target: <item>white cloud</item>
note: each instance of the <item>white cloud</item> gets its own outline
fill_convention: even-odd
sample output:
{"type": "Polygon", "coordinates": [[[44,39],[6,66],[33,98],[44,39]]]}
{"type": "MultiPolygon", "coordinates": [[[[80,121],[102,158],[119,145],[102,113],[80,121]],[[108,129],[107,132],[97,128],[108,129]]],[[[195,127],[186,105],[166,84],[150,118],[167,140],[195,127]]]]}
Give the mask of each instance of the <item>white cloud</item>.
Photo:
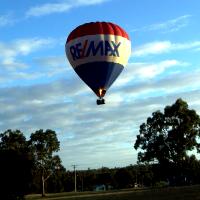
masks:
{"type": "Polygon", "coordinates": [[[200,41],[195,41],[184,43],[173,43],[170,41],[154,41],[156,42],[152,42],[144,44],[140,46],[134,48],[132,52],[132,56],[135,57],[139,57],[151,55],[157,54],[168,53],[172,51],[176,51],[183,50],[191,49],[198,50],[200,47],[200,41]]]}
{"type": "Polygon", "coordinates": [[[72,68],[67,59],[65,55],[59,56],[59,55],[57,56],[52,56],[40,57],[33,59],[34,64],[36,64],[40,69],[41,75],[44,74],[46,75],[44,76],[52,77],[57,75],[61,75],[65,74],[65,77],[69,77],[72,73],[73,72],[72,68]]]}
{"type": "Polygon", "coordinates": [[[14,69],[17,67],[24,68],[26,65],[17,61],[16,62],[17,56],[24,56],[29,54],[35,51],[46,47],[54,44],[54,40],[50,38],[48,39],[36,38],[32,38],[30,39],[19,39],[14,41],[10,43],[6,43],[0,42],[0,62],[4,68],[10,69],[14,69]]]}
{"type": "Polygon", "coordinates": [[[158,30],[162,30],[164,32],[174,32],[180,30],[182,28],[187,26],[189,22],[189,19],[193,16],[189,15],[185,15],[181,16],[177,18],[170,20],[169,20],[165,22],[151,25],[148,27],[150,31],[151,30],[155,31],[158,30]]]}
{"type": "Polygon", "coordinates": [[[152,78],[162,73],[169,68],[176,66],[179,66],[184,64],[176,60],[167,60],[157,63],[150,64],[146,63],[134,63],[131,65],[130,63],[130,67],[136,68],[134,72],[136,77],[143,78],[152,78]]]}
{"type": "Polygon", "coordinates": [[[136,47],[135,48],[132,53],[133,58],[135,55],[136,57],[145,56],[151,54],[158,54],[168,52],[172,45],[170,41],[156,41],[154,42],[146,43],[146,44],[136,47]]]}
{"type": "Polygon", "coordinates": [[[175,44],[172,43],[171,51],[172,50],[182,50],[191,49],[198,50],[200,47],[200,41],[192,41],[194,42],[184,43],[173,43],[175,44]]]}
{"type": "Polygon", "coordinates": [[[4,43],[6,42],[0,42],[0,66],[1,64],[0,71],[1,76],[0,79],[0,86],[5,88],[6,84],[13,85],[31,84],[35,80],[40,80],[42,79],[47,80],[53,77],[57,78],[59,76],[63,78],[64,74],[68,75],[67,70],[67,62],[68,61],[64,62],[64,56],[44,57],[38,58],[30,57],[27,61],[27,57],[31,54],[35,52],[39,52],[54,47],[57,43],[55,39],[49,38],[46,39],[42,38],[30,38],[26,39],[18,39],[10,42],[4,43]]]}
{"type": "Polygon", "coordinates": [[[12,18],[10,14],[6,14],[8,15],[1,15],[0,18],[0,27],[1,27],[12,24],[12,22],[13,24],[15,20],[12,18]]]}
{"type": "Polygon", "coordinates": [[[188,91],[195,90],[199,89],[200,81],[199,76],[200,78],[200,71],[198,70],[191,70],[191,72],[181,72],[173,74],[169,74],[169,76],[167,76],[156,79],[150,81],[145,79],[140,81],[140,82],[125,84],[121,86],[122,87],[117,90],[119,90],[127,96],[137,97],[146,96],[146,97],[151,96],[153,92],[154,93],[158,96],[161,92],[165,95],[169,94],[173,95],[174,94],[183,92],[188,91]]]}
{"type": "MultiPolygon", "coordinates": [[[[167,70],[171,68],[178,68],[189,65],[188,63],[187,63],[171,59],[173,60],[165,60],[160,62],[150,63],[129,63],[126,67],[124,71],[120,76],[119,80],[117,80],[115,86],[119,86],[129,83],[127,82],[142,80],[147,80],[152,79],[159,75],[163,73],[167,70]]],[[[179,72],[180,70],[179,68],[179,70],[177,69],[179,72]]]]}
{"type": "Polygon", "coordinates": [[[147,26],[142,27],[137,29],[131,30],[134,31],[163,31],[161,32],[166,33],[178,31],[183,28],[187,26],[189,23],[189,21],[192,16],[193,15],[184,15],[170,20],[164,21],[166,22],[157,23],[147,26]]]}
{"type": "Polygon", "coordinates": [[[59,13],[68,11],[71,7],[72,9],[72,5],[71,5],[67,3],[47,3],[49,4],[44,4],[40,6],[33,7],[28,10],[26,14],[28,16],[38,16],[47,15],[53,13],[59,13]]]}
{"type": "Polygon", "coordinates": [[[53,56],[39,57],[34,59],[34,63],[35,61],[38,65],[43,66],[43,68],[47,67],[56,68],[60,68],[58,67],[63,66],[70,65],[65,55],[61,55],[63,56],[53,56]]]}
{"type": "Polygon", "coordinates": [[[23,39],[15,41],[13,45],[14,49],[18,52],[17,53],[24,55],[26,55],[30,53],[46,46],[46,45],[50,45],[54,43],[55,41],[54,39],[50,38],[46,39],[40,38],[32,38],[30,39],[23,39]]]}
{"type": "Polygon", "coordinates": [[[109,0],[77,0],[69,1],[71,0],[66,0],[56,3],[49,3],[37,6],[31,8],[26,12],[26,16],[30,17],[31,16],[39,16],[46,15],[54,13],[59,13],[66,12],[73,8],[83,6],[87,6],[91,5],[100,4],[105,2],[109,0]]]}
{"type": "Polygon", "coordinates": [[[29,53],[37,50],[47,45],[53,44],[54,40],[50,38],[48,39],[36,38],[32,38],[30,39],[19,39],[14,41],[10,43],[4,43],[0,42],[0,56],[3,57],[14,57],[17,55],[25,55],[29,54],[29,53]]]}

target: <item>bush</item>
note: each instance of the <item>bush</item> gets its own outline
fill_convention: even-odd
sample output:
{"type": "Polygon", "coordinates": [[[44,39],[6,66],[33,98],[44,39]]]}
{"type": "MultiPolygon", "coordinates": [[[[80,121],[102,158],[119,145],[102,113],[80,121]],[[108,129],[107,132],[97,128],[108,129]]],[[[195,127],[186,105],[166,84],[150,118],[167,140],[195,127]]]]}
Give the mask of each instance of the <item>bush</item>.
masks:
{"type": "Polygon", "coordinates": [[[154,186],[154,187],[159,188],[163,188],[169,186],[169,183],[166,181],[158,181],[160,182],[156,182],[154,186]]]}

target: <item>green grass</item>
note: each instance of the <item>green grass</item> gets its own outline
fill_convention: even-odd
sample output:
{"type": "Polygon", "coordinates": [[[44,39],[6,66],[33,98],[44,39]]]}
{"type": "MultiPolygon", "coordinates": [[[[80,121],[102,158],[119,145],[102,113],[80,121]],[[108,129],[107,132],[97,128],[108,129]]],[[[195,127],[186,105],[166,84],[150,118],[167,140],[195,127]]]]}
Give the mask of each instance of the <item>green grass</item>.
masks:
{"type": "Polygon", "coordinates": [[[156,189],[134,190],[133,189],[127,190],[112,191],[104,192],[94,192],[72,193],[66,193],[52,194],[48,194],[46,198],[41,198],[40,195],[28,195],[25,200],[79,200],[200,200],[200,186],[189,186],[187,187],[176,187],[172,188],[156,189]]]}

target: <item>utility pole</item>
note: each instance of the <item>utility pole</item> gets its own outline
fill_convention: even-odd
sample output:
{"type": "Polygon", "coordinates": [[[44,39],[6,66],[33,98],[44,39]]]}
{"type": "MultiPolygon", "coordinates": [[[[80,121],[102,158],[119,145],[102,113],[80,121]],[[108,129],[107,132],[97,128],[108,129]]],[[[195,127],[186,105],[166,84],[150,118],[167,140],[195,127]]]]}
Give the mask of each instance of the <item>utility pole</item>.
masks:
{"type": "Polygon", "coordinates": [[[81,176],[82,188],[82,193],[83,191],[83,171],[81,176]]]}
{"type": "Polygon", "coordinates": [[[77,165],[72,165],[73,169],[74,167],[74,171],[75,183],[75,192],[77,192],[76,181],[76,169],[77,165]]]}

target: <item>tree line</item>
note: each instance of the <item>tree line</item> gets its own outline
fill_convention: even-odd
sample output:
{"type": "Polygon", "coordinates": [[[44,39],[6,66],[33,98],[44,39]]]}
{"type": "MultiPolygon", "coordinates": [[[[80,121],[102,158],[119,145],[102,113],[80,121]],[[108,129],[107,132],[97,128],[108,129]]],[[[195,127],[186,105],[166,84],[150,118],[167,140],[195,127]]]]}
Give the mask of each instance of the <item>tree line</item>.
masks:
{"type": "MultiPolygon", "coordinates": [[[[200,150],[199,138],[200,134],[200,118],[196,111],[189,109],[187,102],[183,101],[182,99],[178,99],[173,105],[164,107],[164,112],[158,111],[154,112],[151,117],[147,118],[146,122],[141,124],[137,137],[134,144],[134,149],[139,150],[137,164],[121,168],[107,168],[80,170],[76,171],[77,191],[89,191],[94,190],[96,186],[103,185],[107,189],[118,189],[134,187],[155,187],[200,184],[200,162],[194,154],[189,156],[188,152],[195,149],[199,152],[200,150]]],[[[49,193],[74,191],[75,185],[75,175],[73,171],[67,171],[64,167],[60,158],[56,153],[60,148],[60,142],[58,141],[56,132],[52,130],[38,130],[31,134],[28,140],[20,130],[12,130],[10,129],[0,134],[0,194],[2,198],[6,200],[23,199],[26,194],[35,193],[40,193],[45,197],[45,192],[49,193]]]]}

